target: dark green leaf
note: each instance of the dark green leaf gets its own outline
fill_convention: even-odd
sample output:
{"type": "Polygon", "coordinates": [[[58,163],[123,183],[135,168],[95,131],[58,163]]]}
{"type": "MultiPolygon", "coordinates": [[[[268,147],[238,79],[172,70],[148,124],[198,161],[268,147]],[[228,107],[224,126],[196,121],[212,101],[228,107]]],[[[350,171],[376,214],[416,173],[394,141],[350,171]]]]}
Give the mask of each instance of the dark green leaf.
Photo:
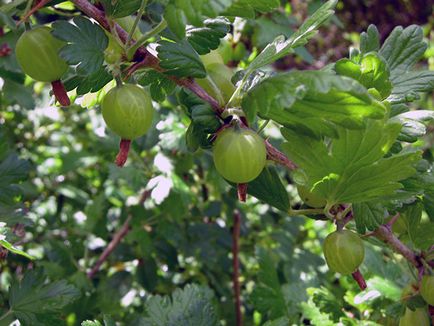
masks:
{"type": "Polygon", "coordinates": [[[212,302],[213,296],[213,292],[208,288],[195,285],[188,285],[183,289],[177,289],[173,292],[171,297],[152,296],[146,303],[146,310],[149,316],[145,319],[148,326],[159,326],[163,325],[168,326],[215,326],[219,325],[219,321],[216,310],[212,302]]]}
{"type": "Polygon", "coordinates": [[[394,83],[395,79],[406,73],[422,56],[427,48],[427,44],[423,42],[423,33],[422,28],[416,25],[410,25],[404,29],[400,26],[394,29],[384,43],[380,50],[379,54],[385,58],[388,64],[391,74],[392,82],[394,83]]]}
{"type": "Polygon", "coordinates": [[[140,85],[146,86],[150,85],[150,90],[152,98],[156,101],[161,102],[165,100],[167,96],[171,94],[175,90],[176,84],[166,76],[163,74],[154,70],[149,70],[136,75],[137,80],[140,85]]]}
{"type": "Polygon", "coordinates": [[[142,0],[127,0],[129,1],[121,0],[100,0],[104,7],[106,14],[114,18],[118,18],[128,16],[136,12],[140,7],[142,0]]]}
{"type": "Polygon", "coordinates": [[[272,258],[272,254],[265,249],[257,246],[256,252],[256,256],[258,260],[259,266],[258,282],[255,287],[251,296],[255,309],[266,315],[271,319],[275,319],[287,315],[287,309],[284,296],[281,290],[281,285],[279,281],[276,269],[276,265],[272,258]]]}
{"type": "Polygon", "coordinates": [[[206,71],[199,56],[190,44],[185,40],[174,42],[163,40],[160,43],[157,49],[158,53],[158,57],[161,61],[160,66],[165,69],[167,74],[179,77],[185,77],[206,78],[206,71]]]}
{"type": "Polygon", "coordinates": [[[86,94],[90,92],[96,92],[103,88],[103,87],[113,79],[113,76],[109,73],[107,71],[102,65],[99,70],[89,75],[76,75],[71,78],[67,79],[64,83],[65,87],[68,91],[76,89],[77,95],[82,95],[86,94]]]}
{"type": "Polygon", "coordinates": [[[60,50],[59,55],[70,64],[78,64],[77,70],[80,74],[87,75],[94,73],[100,70],[104,61],[104,51],[108,44],[108,38],[100,26],[81,16],[73,18],[74,25],[65,21],[58,21],[53,24],[53,35],[69,43],[60,50]]]}
{"type": "Polygon", "coordinates": [[[29,162],[19,159],[16,154],[11,154],[4,159],[4,160],[0,162],[0,203],[8,205],[12,205],[14,202],[12,198],[18,194],[16,185],[21,181],[27,178],[30,168],[29,162]]]}
{"type": "Polygon", "coordinates": [[[248,194],[249,194],[270,205],[282,211],[287,212],[290,206],[288,194],[275,168],[271,166],[267,166],[257,178],[248,184],[248,194]]]}
{"type": "Polygon", "coordinates": [[[11,286],[9,292],[9,301],[10,307],[16,317],[25,325],[32,325],[37,323],[35,321],[39,319],[39,315],[44,314],[51,313],[51,314],[60,312],[66,306],[75,300],[80,296],[79,292],[74,286],[70,285],[64,280],[45,283],[44,274],[40,271],[28,271],[20,282],[14,281],[11,286]]]}
{"type": "Polygon", "coordinates": [[[386,211],[384,207],[380,203],[373,201],[368,202],[364,202],[358,203],[353,205],[353,213],[356,224],[357,230],[360,234],[364,234],[366,231],[366,229],[372,231],[376,229],[384,223],[384,218],[386,211]]]}
{"type": "Polygon", "coordinates": [[[168,24],[169,28],[179,39],[183,39],[185,36],[186,23],[186,19],[184,15],[183,10],[177,7],[173,4],[170,3],[166,6],[165,10],[164,17],[168,24]]]}
{"type": "Polygon", "coordinates": [[[188,41],[199,54],[203,55],[213,50],[217,49],[220,43],[220,39],[224,37],[228,33],[230,29],[230,23],[225,17],[219,17],[214,19],[205,19],[203,27],[194,27],[192,26],[187,28],[186,35],[188,41]]]}
{"type": "Polygon", "coordinates": [[[32,90],[27,87],[10,79],[5,78],[5,82],[3,86],[3,91],[6,101],[12,104],[18,104],[23,107],[29,109],[33,109],[35,105],[32,90]]]}
{"type": "Polygon", "coordinates": [[[434,88],[434,71],[410,71],[401,74],[397,76],[393,79],[393,89],[392,94],[388,97],[388,101],[392,103],[401,103],[410,102],[419,99],[419,93],[424,93],[432,91],[434,88]]]}

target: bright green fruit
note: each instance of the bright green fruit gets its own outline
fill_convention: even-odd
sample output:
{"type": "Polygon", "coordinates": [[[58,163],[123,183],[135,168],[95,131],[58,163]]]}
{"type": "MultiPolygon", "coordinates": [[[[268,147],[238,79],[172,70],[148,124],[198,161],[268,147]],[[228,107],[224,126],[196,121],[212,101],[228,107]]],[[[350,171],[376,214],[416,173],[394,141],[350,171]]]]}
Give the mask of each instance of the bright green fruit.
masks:
{"type": "Polygon", "coordinates": [[[213,63],[205,67],[206,68],[208,76],[209,77],[201,79],[196,79],[196,82],[209,94],[219,101],[219,105],[223,105],[227,103],[235,90],[235,86],[232,84],[231,80],[233,73],[231,69],[225,65],[220,63],[213,63]]]}
{"type": "Polygon", "coordinates": [[[429,305],[434,306],[434,275],[424,275],[421,282],[420,289],[420,293],[423,298],[429,305]]]}
{"type": "Polygon", "coordinates": [[[429,326],[430,322],[425,308],[418,308],[414,311],[408,308],[407,307],[404,316],[400,318],[399,325],[400,326],[429,326]]]}
{"type": "Polygon", "coordinates": [[[105,95],[101,104],[103,117],[108,127],[123,139],[132,140],[145,134],[150,127],[152,122],[153,112],[151,97],[149,93],[137,85],[127,84],[117,87],[112,89],[105,95]]]}
{"type": "Polygon", "coordinates": [[[228,128],[219,133],[213,147],[213,158],[217,171],[226,179],[235,183],[247,183],[255,179],[262,171],[266,162],[266,150],[264,140],[257,134],[254,131],[236,126],[228,128]]]}
{"type": "Polygon", "coordinates": [[[307,205],[311,207],[318,208],[324,207],[327,203],[327,201],[323,198],[317,195],[310,192],[308,188],[304,186],[297,186],[297,190],[299,195],[303,202],[307,205]]]}
{"type": "Polygon", "coordinates": [[[49,27],[39,27],[25,32],[24,32],[18,40],[16,46],[16,55],[18,62],[25,73],[36,80],[46,82],[52,82],[60,79],[63,74],[67,71],[68,67],[67,63],[58,55],[59,51],[66,43],[54,37],[51,33],[49,27]]]}
{"type": "Polygon", "coordinates": [[[364,259],[364,246],[363,242],[357,234],[348,230],[343,230],[341,231],[336,231],[328,235],[324,241],[323,250],[327,264],[331,270],[343,274],[351,274],[360,266],[364,259]]]}

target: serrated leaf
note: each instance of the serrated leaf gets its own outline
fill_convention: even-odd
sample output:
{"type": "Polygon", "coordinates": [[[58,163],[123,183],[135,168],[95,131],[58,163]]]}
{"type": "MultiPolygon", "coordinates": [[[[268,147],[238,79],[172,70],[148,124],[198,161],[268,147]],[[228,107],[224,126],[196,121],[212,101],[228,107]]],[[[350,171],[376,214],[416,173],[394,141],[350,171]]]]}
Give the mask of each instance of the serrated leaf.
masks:
{"type": "Polygon", "coordinates": [[[45,278],[42,272],[33,270],[26,273],[20,282],[14,281],[11,286],[9,292],[9,302],[10,308],[23,325],[35,325],[35,321],[39,319],[41,315],[49,313],[58,313],[67,305],[75,300],[80,296],[80,292],[73,286],[69,284],[64,280],[45,283],[45,278]]]}
{"type": "Polygon", "coordinates": [[[89,75],[76,75],[64,81],[65,88],[69,91],[75,89],[78,96],[79,95],[83,95],[92,92],[96,92],[100,90],[112,80],[113,80],[113,76],[109,73],[107,71],[102,65],[99,70],[89,75]]]}
{"type": "Polygon", "coordinates": [[[368,53],[368,52],[377,51],[380,49],[380,35],[376,26],[371,24],[368,28],[367,31],[360,34],[360,50],[362,54],[362,55],[368,53]]]}
{"type": "Polygon", "coordinates": [[[284,297],[282,292],[275,265],[271,255],[266,249],[257,246],[256,251],[256,255],[259,265],[258,282],[255,287],[251,296],[255,309],[266,315],[271,319],[275,319],[287,315],[287,309],[284,297]]]}
{"type": "Polygon", "coordinates": [[[382,196],[390,195],[403,186],[398,182],[413,175],[415,171],[413,164],[420,159],[420,152],[400,154],[384,158],[395,141],[400,131],[400,124],[385,124],[380,121],[369,120],[366,129],[356,130],[350,130],[343,128],[338,129],[338,138],[333,140],[327,145],[321,140],[314,140],[287,130],[283,130],[283,135],[289,141],[281,146],[286,153],[307,175],[309,180],[308,185],[311,191],[327,199],[329,204],[342,203],[357,203],[372,200],[382,196]]]}
{"type": "Polygon", "coordinates": [[[185,36],[186,23],[186,19],[185,17],[182,9],[178,8],[173,4],[169,3],[166,7],[165,9],[164,18],[166,21],[170,30],[180,39],[183,39],[185,36]]]}
{"type": "Polygon", "coordinates": [[[312,301],[321,312],[325,313],[330,315],[334,321],[338,321],[343,314],[340,308],[341,305],[337,304],[339,301],[331,291],[324,287],[320,287],[322,288],[308,289],[308,291],[312,297],[312,301]]]}
{"type": "Polygon", "coordinates": [[[434,90],[434,71],[410,71],[401,74],[397,76],[393,79],[393,89],[391,95],[386,99],[393,104],[409,102],[419,99],[419,93],[426,93],[434,90]]]}
{"type": "Polygon", "coordinates": [[[109,16],[114,18],[118,18],[128,16],[136,12],[140,7],[142,0],[127,0],[129,1],[121,0],[100,0],[104,7],[105,13],[109,16]]]}
{"type": "Polygon", "coordinates": [[[33,109],[35,106],[35,102],[33,96],[32,90],[24,85],[13,80],[8,78],[4,78],[4,83],[2,91],[4,97],[3,101],[8,102],[11,104],[17,104],[24,108],[29,109],[33,109]]]}
{"type": "Polygon", "coordinates": [[[179,77],[185,77],[206,78],[206,70],[199,56],[187,40],[183,40],[176,43],[164,40],[160,42],[160,43],[157,49],[158,53],[158,57],[160,60],[160,66],[165,69],[167,74],[179,77]]]}
{"type": "Polygon", "coordinates": [[[30,169],[30,165],[27,161],[19,159],[16,154],[9,154],[4,160],[0,162],[0,203],[7,205],[11,205],[15,203],[13,199],[18,193],[16,185],[21,181],[27,178],[30,169]]]}
{"type": "Polygon", "coordinates": [[[138,83],[143,86],[147,86],[150,85],[150,90],[152,98],[156,101],[161,102],[165,100],[168,95],[172,94],[176,87],[176,84],[166,76],[163,74],[154,70],[149,70],[135,75],[138,83]]]}
{"type": "Polygon", "coordinates": [[[53,35],[69,43],[61,49],[59,55],[70,64],[77,64],[77,70],[80,74],[87,75],[94,73],[100,70],[104,61],[104,51],[107,47],[108,43],[108,39],[101,27],[97,24],[92,22],[88,19],[81,16],[78,16],[73,19],[74,25],[65,21],[58,21],[53,24],[53,35]]]}
{"type": "Polygon", "coordinates": [[[302,24],[298,30],[287,39],[283,36],[277,37],[273,42],[266,46],[262,52],[252,61],[247,69],[249,73],[257,69],[269,64],[290,53],[293,49],[306,44],[309,39],[313,37],[320,26],[328,20],[328,19],[334,12],[333,8],[336,6],[337,0],[329,0],[322,6],[302,24]]]}
{"type": "Polygon", "coordinates": [[[213,294],[209,288],[190,284],[182,289],[177,289],[173,292],[171,297],[152,296],[146,303],[146,310],[149,316],[144,320],[151,326],[159,326],[163,325],[170,326],[215,326],[219,325],[219,321],[216,310],[212,302],[213,294]]]}
{"type": "Polygon", "coordinates": [[[288,194],[275,168],[271,166],[267,166],[261,173],[257,178],[248,184],[248,194],[249,194],[270,205],[282,211],[287,212],[290,206],[288,194]]]}
{"type": "Polygon", "coordinates": [[[423,42],[423,32],[421,27],[416,25],[410,25],[404,29],[400,26],[396,27],[387,38],[381,48],[379,54],[386,59],[390,69],[392,82],[394,83],[396,78],[407,72],[423,55],[427,48],[427,44],[423,42]]]}
{"type": "Polygon", "coordinates": [[[384,116],[386,109],[381,103],[370,97],[365,88],[356,81],[352,79],[335,75],[331,72],[317,71],[297,71],[276,75],[262,81],[250,90],[243,98],[242,107],[246,114],[249,121],[253,121],[256,114],[265,119],[271,119],[289,128],[294,128],[298,130],[300,126],[315,135],[327,135],[331,137],[335,136],[334,130],[336,124],[351,128],[359,128],[363,126],[367,118],[378,119],[384,116]]]}
{"type": "Polygon", "coordinates": [[[398,139],[402,141],[410,142],[414,142],[418,140],[422,136],[426,134],[426,128],[425,124],[433,120],[434,118],[434,111],[424,110],[415,110],[413,111],[405,112],[397,115],[390,119],[390,123],[396,121],[402,124],[402,129],[400,135],[398,139]]]}
{"type": "Polygon", "coordinates": [[[364,234],[368,230],[372,231],[376,229],[384,223],[384,216],[386,211],[384,207],[379,203],[375,201],[371,201],[369,202],[364,202],[353,204],[353,214],[356,224],[357,230],[360,234],[364,234]]]}
{"type": "Polygon", "coordinates": [[[230,30],[230,24],[229,20],[223,17],[218,17],[214,19],[205,19],[203,27],[198,27],[190,26],[187,28],[186,35],[188,42],[191,44],[198,54],[203,55],[208,53],[212,50],[217,49],[220,43],[220,39],[224,37],[230,30]]]}

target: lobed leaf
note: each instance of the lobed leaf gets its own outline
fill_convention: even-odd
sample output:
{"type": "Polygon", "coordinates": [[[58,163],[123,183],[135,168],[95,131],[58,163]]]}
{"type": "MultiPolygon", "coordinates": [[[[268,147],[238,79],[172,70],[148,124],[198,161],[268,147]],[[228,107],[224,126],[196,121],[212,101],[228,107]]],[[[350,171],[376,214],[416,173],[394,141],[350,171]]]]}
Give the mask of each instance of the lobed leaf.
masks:
{"type": "Polygon", "coordinates": [[[61,49],[59,53],[62,58],[70,64],[74,65],[77,64],[77,71],[83,75],[89,75],[100,70],[104,60],[104,51],[108,45],[108,39],[105,33],[99,25],[90,21],[90,20],[81,16],[77,16],[73,20],[74,25],[66,21],[56,21],[53,25],[53,35],[69,43],[61,49]]]}

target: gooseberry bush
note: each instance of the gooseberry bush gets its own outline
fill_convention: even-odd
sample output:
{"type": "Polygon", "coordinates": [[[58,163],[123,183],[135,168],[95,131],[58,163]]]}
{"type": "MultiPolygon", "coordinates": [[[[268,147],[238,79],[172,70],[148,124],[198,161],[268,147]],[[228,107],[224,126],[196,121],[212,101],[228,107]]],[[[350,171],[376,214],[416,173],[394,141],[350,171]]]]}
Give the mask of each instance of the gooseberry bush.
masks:
{"type": "Polygon", "coordinates": [[[98,0],[46,1],[0,1],[0,105],[0,325],[197,325],[429,325],[434,319],[434,231],[433,106],[434,72],[426,67],[434,59],[422,26],[398,26],[386,37],[372,24],[354,40],[347,57],[313,69],[277,69],[286,58],[312,65],[316,56],[307,50],[309,43],[319,39],[317,31],[344,24],[334,15],[338,0],[305,2],[310,15],[298,14],[288,2],[276,0],[98,0]]]}

